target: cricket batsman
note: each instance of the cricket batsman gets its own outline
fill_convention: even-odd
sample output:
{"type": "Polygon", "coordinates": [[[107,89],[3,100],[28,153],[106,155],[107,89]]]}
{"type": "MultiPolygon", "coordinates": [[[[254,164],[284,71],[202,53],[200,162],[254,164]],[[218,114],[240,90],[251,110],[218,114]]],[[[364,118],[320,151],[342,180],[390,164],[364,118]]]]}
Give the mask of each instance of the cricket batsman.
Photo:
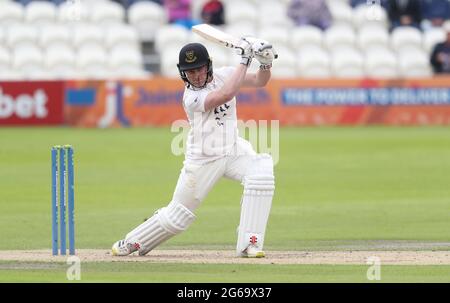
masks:
{"type": "Polygon", "coordinates": [[[184,231],[192,224],[196,217],[194,213],[206,196],[222,176],[240,182],[243,186],[243,195],[241,201],[241,212],[237,238],[236,255],[240,257],[260,258],[265,256],[263,249],[265,233],[275,188],[272,157],[268,154],[257,154],[249,142],[238,136],[236,108],[236,96],[241,87],[264,87],[271,77],[272,62],[276,54],[271,45],[266,41],[250,37],[240,38],[237,50],[242,59],[236,67],[223,67],[213,71],[212,61],[206,48],[201,43],[189,43],[180,50],[178,67],[180,75],[186,86],[182,103],[190,125],[186,148],[185,160],[171,202],[165,207],[158,210],[147,220],[128,233],[125,237],[112,245],[112,256],[125,256],[137,251],[141,255],[145,255],[163,242],[184,231]],[[253,59],[257,59],[260,65],[259,70],[255,73],[246,73],[253,59]]]}

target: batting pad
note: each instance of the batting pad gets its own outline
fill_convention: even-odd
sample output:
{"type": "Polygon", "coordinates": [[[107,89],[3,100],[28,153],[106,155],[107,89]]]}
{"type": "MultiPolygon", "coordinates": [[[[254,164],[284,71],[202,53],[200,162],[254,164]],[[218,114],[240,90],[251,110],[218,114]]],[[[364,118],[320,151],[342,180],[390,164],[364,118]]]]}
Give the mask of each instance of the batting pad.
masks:
{"type": "Polygon", "coordinates": [[[139,255],[145,255],[157,246],[175,235],[180,233],[188,228],[195,219],[195,215],[183,205],[171,203],[166,207],[160,209],[150,218],[146,221],[127,234],[126,239],[132,239],[140,244],[139,255]]]}
{"type": "Polygon", "coordinates": [[[242,198],[240,222],[238,230],[238,236],[236,252],[238,256],[242,256],[245,249],[251,244],[256,245],[261,251],[263,248],[265,231],[269,216],[275,187],[273,172],[273,165],[272,158],[268,155],[259,155],[244,180],[244,193],[242,198]]]}

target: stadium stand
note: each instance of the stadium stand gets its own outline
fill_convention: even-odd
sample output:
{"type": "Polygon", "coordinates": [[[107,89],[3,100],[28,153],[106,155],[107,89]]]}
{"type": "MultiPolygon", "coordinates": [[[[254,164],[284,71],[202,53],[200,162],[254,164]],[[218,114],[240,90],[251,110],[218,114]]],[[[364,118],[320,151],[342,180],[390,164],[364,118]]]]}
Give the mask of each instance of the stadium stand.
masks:
{"type": "Polygon", "coordinates": [[[102,27],[106,27],[124,23],[126,13],[124,8],[119,4],[115,2],[105,1],[97,1],[91,6],[90,22],[102,27]]]}
{"type": "Polygon", "coordinates": [[[353,25],[353,12],[352,8],[347,1],[339,1],[333,0],[331,1],[327,1],[327,4],[333,19],[333,24],[335,25],[340,24],[349,25],[353,25]]]}
{"type": "Polygon", "coordinates": [[[431,69],[429,65],[429,57],[427,53],[422,49],[415,47],[407,48],[409,47],[403,47],[397,54],[398,58],[398,62],[399,72],[400,77],[408,78],[421,77],[428,77],[432,75],[431,69]]]}
{"type": "Polygon", "coordinates": [[[371,24],[382,25],[388,28],[389,24],[388,14],[385,8],[379,5],[374,5],[368,6],[363,4],[356,6],[353,10],[353,24],[355,28],[359,28],[364,25],[371,24]]]}
{"type": "Polygon", "coordinates": [[[256,26],[259,24],[259,18],[256,6],[248,1],[238,1],[235,0],[226,2],[225,13],[225,21],[227,25],[231,25],[248,29],[251,29],[251,32],[256,32],[257,30],[256,26]]]}
{"type": "Polygon", "coordinates": [[[107,63],[107,55],[106,51],[102,46],[95,44],[87,44],[85,45],[81,45],[78,50],[77,55],[76,67],[79,74],[86,77],[95,79],[108,78],[107,63]]]}
{"type": "Polygon", "coordinates": [[[261,27],[257,35],[258,38],[264,39],[275,45],[279,48],[284,47],[289,47],[290,33],[289,29],[282,27],[266,26],[268,27],[261,27]]]}
{"type": "Polygon", "coordinates": [[[49,25],[53,25],[55,23],[58,11],[56,5],[51,2],[38,1],[34,1],[25,6],[24,11],[24,18],[26,23],[32,24],[37,27],[49,25]]]}
{"type": "Polygon", "coordinates": [[[364,67],[364,58],[359,50],[349,45],[344,45],[334,48],[331,52],[331,67],[333,76],[337,78],[360,78],[365,76],[364,67]]]}
{"type": "Polygon", "coordinates": [[[414,27],[408,26],[402,26],[394,29],[391,34],[391,42],[393,50],[399,52],[403,48],[422,48],[422,34],[420,30],[414,27]]]}
{"type": "MultiPolygon", "coordinates": [[[[179,77],[176,67],[179,47],[190,41],[198,41],[206,44],[214,60],[214,66],[234,64],[238,61],[230,50],[202,40],[185,28],[168,23],[168,16],[162,5],[152,1],[134,1],[126,8],[117,2],[108,0],[91,0],[88,5],[82,1],[75,6],[73,1],[24,1],[0,0],[0,79],[24,79],[35,78],[40,75],[46,79],[93,78],[110,77],[138,78],[159,74],[170,77],[179,77]]],[[[290,0],[270,0],[262,2],[255,0],[224,0],[226,25],[219,27],[235,36],[252,35],[268,40],[274,44],[280,56],[274,65],[273,76],[283,78],[303,77],[308,78],[324,78],[329,77],[346,78],[377,77],[381,78],[408,77],[428,77],[432,75],[429,57],[434,45],[445,40],[445,31],[440,27],[434,27],[424,31],[408,26],[401,26],[389,31],[390,26],[387,11],[383,6],[362,4],[353,6],[356,1],[344,0],[326,0],[333,18],[333,25],[325,31],[311,25],[297,26],[287,16],[287,10],[290,0]]],[[[201,8],[207,0],[193,0],[191,8],[194,19],[199,19],[201,8]]],[[[251,70],[258,69],[252,65],[251,70]]]]}
{"type": "Polygon", "coordinates": [[[379,24],[370,23],[365,25],[364,25],[359,29],[357,39],[357,46],[362,50],[367,50],[367,49],[377,45],[388,46],[390,42],[389,33],[386,27],[378,25],[379,24]]]}
{"type": "Polygon", "coordinates": [[[436,44],[444,42],[446,39],[446,34],[445,30],[441,27],[437,28],[433,28],[426,31],[423,35],[423,48],[430,54],[433,48],[436,44]]]}
{"type": "Polygon", "coordinates": [[[314,45],[305,45],[300,48],[297,55],[297,62],[298,74],[300,77],[311,78],[327,78],[331,77],[330,60],[329,54],[326,50],[321,47],[314,45]]]}
{"type": "Polygon", "coordinates": [[[46,48],[44,55],[44,65],[47,70],[49,70],[54,79],[66,79],[77,78],[77,74],[75,66],[76,64],[76,54],[74,50],[67,44],[52,44],[46,48]]]}
{"type": "Polygon", "coordinates": [[[80,23],[73,24],[72,31],[72,45],[77,49],[83,46],[94,44],[101,47],[103,46],[105,33],[103,28],[94,24],[90,23],[80,23]]]}
{"type": "Polygon", "coordinates": [[[5,70],[9,69],[10,65],[11,57],[10,53],[8,49],[2,46],[0,46],[0,70],[5,70]]]}
{"type": "Polygon", "coordinates": [[[323,46],[323,32],[317,27],[309,25],[304,25],[306,26],[298,27],[294,28],[291,33],[291,46],[294,50],[303,45],[307,45],[311,44],[319,46],[323,46]]]}
{"type": "Polygon", "coordinates": [[[296,61],[295,57],[295,53],[293,52],[289,46],[281,45],[276,48],[279,57],[277,60],[277,68],[272,70],[272,76],[278,78],[294,78],[298,76],[298,72],[296,68],[295,64],[291,63],[296,61]]]}
{"type": "Polygon", "coordinates": [[[39,33],[38,38],[38,43],[41,48],[49,47],[55,45],[65,45],[70,48],[72,44],[71,39],[71,32],[68,26],[63,24],[59,24],[57,25],[48,25],[39,33]]]}
{"type": "Polygon", "coordinates": [[[324,46],[329,50],[342,46],[347,46],[347,45],[351,46],[355,45],[356,41],[356,34],[354,30],[350,25],[344,24],[338,24],[332,26],[325,31],[324,36],[324,46]]]}
{"type": "Polygon", "coordinates": [[[366,50],[365,55],[365,73],[368,77],[384,79],[389,78],[395,78],[399,76],[397,65],[397,57],[391,49],[386,46],[380,46],[372,47],[366,50]]]}
{"type": "Polygon", "coordinates": [[[18,71],[27,79],[31,79],[35,78],[39,79],[43,68],[43,54],[40,48],[35,45],[30,44],[28,45],[22,44],[18,44],[14,46],[12,60],[12,68],[18,71]]]}
{"type": "Polygon", "coordinates": [[[3,28],[10,26],[14,24],[19,24],[23,22],[24,22],[24,9],[22,5],[18,3],[10,1],[3,1],[1,4],[2,8],[0,11],[0,26],[3,28]]]}
{"type": "Polygon", "coordinates": [[[253,6],[257,8],[258,14],[257,22],[259,22],[258,26],[260,29],[263,28],[275,27],[280,28],[291,29],[294,25],[293,21],[286,17],[287,13],[287,9],[286,5],[279,1],[270,0],[266,1],[262,1],[258,4],[252,2],[253,6]]]}

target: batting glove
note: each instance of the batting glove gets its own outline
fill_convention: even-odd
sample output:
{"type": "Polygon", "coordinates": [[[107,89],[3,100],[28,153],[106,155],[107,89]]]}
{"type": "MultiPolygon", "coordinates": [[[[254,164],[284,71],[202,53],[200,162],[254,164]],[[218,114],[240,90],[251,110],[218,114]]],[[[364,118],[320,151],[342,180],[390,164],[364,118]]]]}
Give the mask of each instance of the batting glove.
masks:
{"type": "Polygon", "coordinates": [[[248,66],[250,65],[254,55],[253,52],[252,48],[252,44],[244,37],[242,37],[237,47],[238,51],[238,53],[241,57],[242,58],[240,64],[242,64],[248,66]]]}
{"type": "Polygon", "coordinates": [[[260,68],[265,70],[271,68],[273,60],[277,58],[279,56],[278,55],[273,47],[270,43],[266,41],[261,39],[258,39],[252,43],[252,48],[254,53],[254,57],[257,59],[260,64],[260,68]]]}

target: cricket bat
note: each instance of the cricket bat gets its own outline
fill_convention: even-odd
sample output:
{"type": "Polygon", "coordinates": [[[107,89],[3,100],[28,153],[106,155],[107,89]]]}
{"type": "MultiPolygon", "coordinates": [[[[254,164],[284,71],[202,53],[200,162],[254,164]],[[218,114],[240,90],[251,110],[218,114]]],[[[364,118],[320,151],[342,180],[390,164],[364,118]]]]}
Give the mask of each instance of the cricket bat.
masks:
{"type": "MultiPolygon", "coordinates": [[[[238,45],[240,39],[237,38],[222,31],[207,24],[199,24],[192,27],[192,31],[205,39],[229,48],[242,49],[238,45]]],[[[266,49],[272,48],[272,45],[267,45],[256,53],[263,56],[268,56],[266,49]]],[[[278,58],[278,54],[274,51],[273,52],[274,59],[278,58]]]]}
{"type": "Polygon", "coordinates": [[[192,31],[197,34],[209,41],[216,43],[229,48],[238,48],[239,39],[228,34],[222,31],[207,24],[200,24],[192,27],[192,31]]]}

